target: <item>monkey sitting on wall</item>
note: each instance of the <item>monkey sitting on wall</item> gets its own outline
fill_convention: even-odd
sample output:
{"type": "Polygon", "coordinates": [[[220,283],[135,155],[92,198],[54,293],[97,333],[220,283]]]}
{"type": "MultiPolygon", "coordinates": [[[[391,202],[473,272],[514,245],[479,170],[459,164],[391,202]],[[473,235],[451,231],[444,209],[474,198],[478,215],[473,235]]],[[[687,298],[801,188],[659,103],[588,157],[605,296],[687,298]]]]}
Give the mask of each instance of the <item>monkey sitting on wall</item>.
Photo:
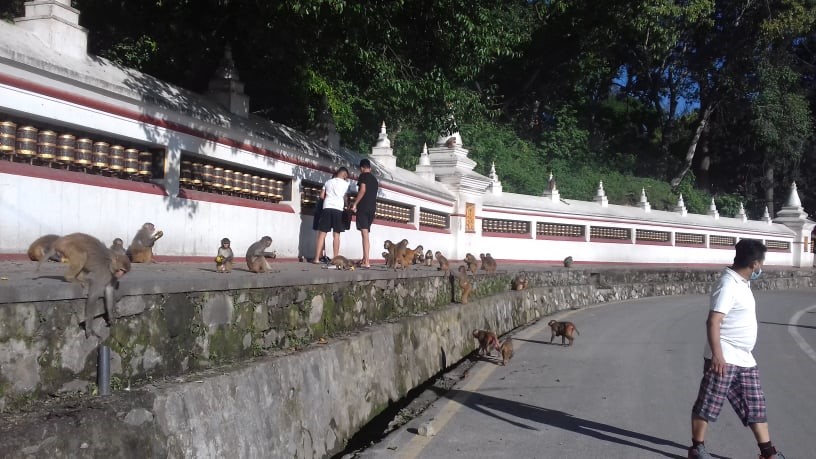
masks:
{"type": "Polygon", "coordinates": [[[487,330],[474,329],[472,333],[473,337],[478,341],[479,349],[479,355],[484,355],[491,356],[492,350],[494,348],[498,351],[500,351],[499,341],[496,334],[487,330]]]}
{"type": "Polygon", "coordinates": [[[384,247],[388,252],[389,254],[387,258],[387,268],[395,268],[397,263],[401,260],[404,255],[404,252],[407,247],[408,243],[408,239],[404,239],[397,244],[395,244],[389,240],[384,241],[384,247]]]}
{"type": "Polygon", "coordinates": [[[565,339],[569,340],[568,346],[572,345],[574,338],[574,334],[580,334],[574,324],[568,321],[561,322],[554,320],[548,322],[552,332],[550,344],[551,344],[556,336],[562,336],[562,345],[565,345],[565,339]]]}
{"type": "MultiPolygon", "coordinates": [[[[58,235],[50,234],[49,235],[45,235],[35,240],[29,247],[27,253],[28,256],[31,261],[42,261],[46,253],[52,252],[53,244],[59,237],[58,235]]],[[[57,254],[53,254],[49,259],[52,261],[61,261],[57,254]]]]}
{"type": "Polygon", "coordinates": [[[102,297],[104,306],[103,313],[108,326],[111,326],[114,304],[114,291],[118,286],[118,279],[125,275],[130,269],[130,263],[126,258],[118,257],[100,241],[92,236],[81,233],[73,233],[58,239],[53,244],[52,251],[60,255],[63,259],[67,259],[68,268],[64,276],[66,281],[78,283],[84,287],[88,287],[88,295],[85,308],[85,318],[84,325],[86,339],[92,334],[96,335],[92,327],[92,322],[96,311],[95,307],[97,300],[102,297]]]}
{"type": "Polygon", "coordinates": [[[248,249],[246,253],[246,261],[249,271],[255,273],[262,273],[270,272],[271,268],[266,259],[267,256],[275,258],[277,254],[264,251],[274,242],[270,236],[264,236],[258,241],[252,244],[248,249]]]}
{"type": "Polygon", "coordinates": [[[465,262],[467,266],[467,270],[474,274],[476,274],[476,273],[478,269],[478,262],[476,258],[471,254],[467,253],[464,259],[464,263],[465,262]]]}
{"type": "Polygon", "coordinates": [[[450,270],[449,262],[447,258],[443,256],[441,252],[438,251],[434,253],[439,265],[438,270],[442,270],[447,277],[450,270]]]}
{"type": "Polygon", "coordinates": [[[216,266],[216,272],[221,273],[230,273],[233,265],[234,254],[231,248],[231,241],[227,238],[223,238],[219,247],[215,258],[216,266]]]}
{"type": "Polygon", "coordinates": [[[163,231],[155,231],[155,226],[147,221],[137,233],[127,250],[127,253],[133,263],[150,263],[154,262],[153,257],[153,247],[156,241],[163,236],[163,231]]]}
{"type": "Polygon", "coordinates": [[[434,258],[434,254],[431,250],[427,250],[425,254],[424,261],[424,265],[430,268],[433,264],[434,258]]]}

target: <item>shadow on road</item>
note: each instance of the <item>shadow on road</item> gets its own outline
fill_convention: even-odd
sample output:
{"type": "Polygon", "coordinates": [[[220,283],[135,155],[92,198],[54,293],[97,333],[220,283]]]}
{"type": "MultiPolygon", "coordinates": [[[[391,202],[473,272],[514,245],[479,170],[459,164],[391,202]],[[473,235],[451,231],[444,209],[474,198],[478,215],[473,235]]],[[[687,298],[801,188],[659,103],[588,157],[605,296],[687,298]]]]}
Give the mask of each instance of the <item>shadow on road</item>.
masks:
{"type": "Polygon", "coordinates": [[[773,325],[788,326],[792,326],[800,328],[815,329],[816,329],[816,326],[807,325],[791,324],[780,323],[772,322],[761,321],[758,323],[765,324],[773,325]]]}
{"type": "MultiPolygon", "coordinates": [[[[665,457],[682,459],[686,457],[685,453],[681,455],[671,453],[643,443],[674,448],[685,452],[688,446],[664,439],[574,416],[564,412],[540,407],[528,404],[491,396],[482,393],[452,389],[448,391],[433,387],[440,397],[446,397],[485,415],[499,419],[517,427],[528,430],[539,430],[538,427],[514,420],[499,413],[503,413],[516,418],[521,418],[536,423],[555,427],[600,440],[632,447],[658,454],[665,457]]],[[[724,456],[713,455],[715,457],[724,459],[724,456]]]]}

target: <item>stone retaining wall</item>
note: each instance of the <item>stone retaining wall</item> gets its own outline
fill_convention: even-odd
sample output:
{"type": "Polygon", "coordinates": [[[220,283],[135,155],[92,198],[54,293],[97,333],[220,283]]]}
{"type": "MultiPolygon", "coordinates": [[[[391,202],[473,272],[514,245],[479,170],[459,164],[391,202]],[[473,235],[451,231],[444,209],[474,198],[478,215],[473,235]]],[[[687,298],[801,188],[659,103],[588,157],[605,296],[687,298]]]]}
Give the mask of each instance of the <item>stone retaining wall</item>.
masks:
{"type": "MultiPolygon", "coordinates": [[[[104,399],[86,397],[24,413],[8,414],[0,430],[0,450],[15,452],[12,457],[94,456],[103,457],[323,457],[342,449],[348,439],[373,417],[414,388],[473,351],[472,328],[487,328],[503,333],[557,311],[603,302],[659,295],[705,293],[719,273],[712,271],[571,271],[527,273],[534,287],[522,292],[505,291],[511,275],[478,276],[475,299],[468,305],[450,304],[450,285],[441,277],[388,280],[283,289],[274,294],[252,291],[192,295],[185,316],[175,318],[175,326],[166,318],[179,313],[181,298],[149,297],[143,310],[118,320],[112,333],[116,343],[132,343],[118,348],[120,376],[128,368],[135,375],[179,374],[163,381],[153,380],[133,391],[116,390],[114,396],[104,399]],[[327,345],[313,344],[296,351],[278,351],[271,355],[247,360],[256,341],[283,348],[307,342],[325,334],[332,336],[327,345]],[[181,374],[232,359],[244,362],[181,374]],[[197,323],[204,331],[194,337],[189,332],[197,323]],[[383,298],[377,303],[369,303],[371,298],[383,298]]],[[[25,341],[18,338],[2,340],[5,357],[15,348],[23,356],[28,349],[63,363],[57,370],[40,369],[41,388],[48,382],[93,376],[94,349],[88,350],[81,371],[73,373],[64,363],[83,352],[81,331],[65,312],[46,316],[48,321],[63,319],[62,344],[51,348],[48,339],[25,341]]],[[[768,273],[754,288],[779,289],[815,286],[812,271],[768,273]]],[[[19,330],[39,329],[37,312],[44,306],[34,305],[34,318],[22,305],[4,306],[2,323],[15,319],[19,330]]],[[[45,359],[35,355],[24,358],[30,364],[45,359]]]]}

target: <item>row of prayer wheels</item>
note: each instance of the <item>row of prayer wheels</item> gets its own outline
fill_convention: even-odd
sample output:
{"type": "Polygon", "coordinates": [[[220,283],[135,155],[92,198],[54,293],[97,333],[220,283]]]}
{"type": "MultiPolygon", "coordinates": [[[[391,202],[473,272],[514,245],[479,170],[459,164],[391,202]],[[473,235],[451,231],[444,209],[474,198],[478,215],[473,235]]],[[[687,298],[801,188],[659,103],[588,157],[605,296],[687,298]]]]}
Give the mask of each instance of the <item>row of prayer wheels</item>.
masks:
{"type": "Polygon", "coordinates": [[[38,130],[35,126],[26,125],[20,126],[10,121],[1,121],[0,126],[0,154],[4,159],[48,166],[58,165],[79,170],[145,179],[151,178],[153,155],[149,152],[117,145],[112,145],[103,141],[96,141],[83,137],[79,138],[69,133],[58,134],[50,130],[38,130]]]}
{"type": "Polygon", "coordinates": [[[284,197],[285,182],[277,179],[248,173],[201,162],[181,159],[180,184],[181,188],[195,189],[237,196],[254,198],[261,200],[281,201],[284,197]]]}
{"type": "Polygon", "coordinates": [[[411,208],[382,202],[377,202],[376,206],[375,217],[386,220],[391,221],[406,223],[411,221],[411,208]]]}
{"type": "Polygon", "coordinates": [[[304,185],[303,190],[301,194],[301,205],[307,207],[311,207],[316,206],[320,195],[321,187],[314,186],[304,185]]]}

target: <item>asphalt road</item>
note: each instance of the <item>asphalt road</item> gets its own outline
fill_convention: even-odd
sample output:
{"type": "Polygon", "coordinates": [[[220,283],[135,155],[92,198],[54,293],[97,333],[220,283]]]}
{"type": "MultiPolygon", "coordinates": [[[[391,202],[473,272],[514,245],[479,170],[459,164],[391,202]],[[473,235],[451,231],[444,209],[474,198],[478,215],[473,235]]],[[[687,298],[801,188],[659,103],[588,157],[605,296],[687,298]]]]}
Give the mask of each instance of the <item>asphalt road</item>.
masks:
{"type": "MultiPolygon", "coordinates": [[[[581,333],[571,348],[549,344],[550,334],[546,319],[515,334],[515,357],[505,368],[488,361],[479,362],[460,383],[431,406],[426,412],[361,455],[365,457],[440,458],[685,458],[690,438],[689,416],[702,372],[708,296],[685,296],[643,299],[569,312],[559,317],[573,321],[581,333]],[[438,434],[432,437],[416,435],[417,427],[429,421],[438,434]]],[[[795,291],[755,292],[758,305],[759,337],[755,352],[768,404],[769,424],[773,441],[788,458],[816,458],[816,290],[795,291]]],[[[710,425],[706,443],[709,451],[722,458],[756,458],[759,451],[748,428],[743,427],[728,403],[718,421],[710,425]]]]}

